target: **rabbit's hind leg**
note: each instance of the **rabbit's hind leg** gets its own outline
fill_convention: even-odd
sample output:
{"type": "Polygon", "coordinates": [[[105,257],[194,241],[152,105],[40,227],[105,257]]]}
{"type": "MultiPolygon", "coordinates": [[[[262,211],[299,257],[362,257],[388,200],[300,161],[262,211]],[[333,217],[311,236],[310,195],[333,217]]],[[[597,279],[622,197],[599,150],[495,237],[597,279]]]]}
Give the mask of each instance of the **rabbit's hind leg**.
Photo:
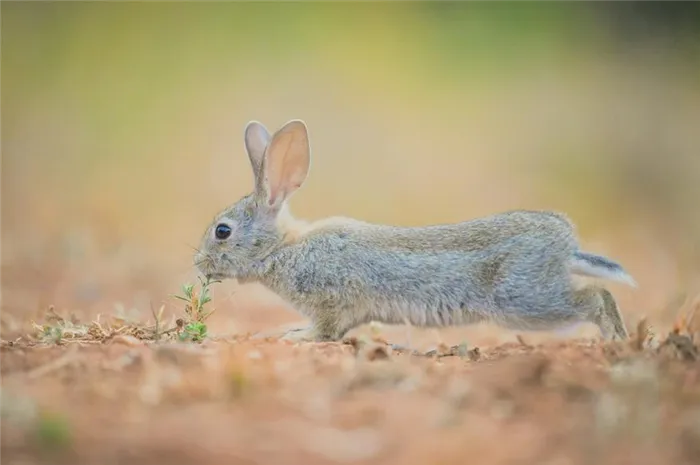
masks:
{"type": "Polygon", "coordinates": [[[598,286],[590,285],[574,291],[575,305],[588,314],[587,320],[595,324],[599,327],[603,337],[606,340],[625,340],[629,337],[628,332],[618,306],[613,296],[608,290],[598,286]]]}
{"type": "Polygon", "coordinates": [[[599,292],[604,304],[603,309],[601,314],[599,326],[605,326],[608,333],[613,333],[615,338],[621,340],[625,340],[629,338],[629,334],[616,301],[611,293],[606,289],[600,287],[599,292]]]}

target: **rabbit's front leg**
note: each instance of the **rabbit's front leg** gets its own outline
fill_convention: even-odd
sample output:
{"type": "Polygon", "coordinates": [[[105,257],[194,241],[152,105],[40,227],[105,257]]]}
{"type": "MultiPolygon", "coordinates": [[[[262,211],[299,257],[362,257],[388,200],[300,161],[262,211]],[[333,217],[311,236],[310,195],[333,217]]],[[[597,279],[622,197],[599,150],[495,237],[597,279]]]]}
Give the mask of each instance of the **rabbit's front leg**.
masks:
{"type": "Polygon", "coordinates": [[[334,334],[325,333],[319,330],[317,326],[312,324],[311,326],[300,328],[295,328],[287,331],[280,339],[295,342],[327,342],[340,340],[341,338],[334,334]]]}
{"type": "Polygon", "coordinates": [[[280,339],[293,342],[317,342],[318,336],[316,329],[312,324],[311,326],[291,329],[286,332],[280,339]]]}
{"type": "Polygon", "coordinates": [[[297,342],[329,342],[340,341],[343,337],[351,328],[346,325],[342,325],[340,319],[332,313],[324,313],[318,318],[313,320],[309,326],[300,328],[293,328],[286,332],[280,339],[297,342]]]}

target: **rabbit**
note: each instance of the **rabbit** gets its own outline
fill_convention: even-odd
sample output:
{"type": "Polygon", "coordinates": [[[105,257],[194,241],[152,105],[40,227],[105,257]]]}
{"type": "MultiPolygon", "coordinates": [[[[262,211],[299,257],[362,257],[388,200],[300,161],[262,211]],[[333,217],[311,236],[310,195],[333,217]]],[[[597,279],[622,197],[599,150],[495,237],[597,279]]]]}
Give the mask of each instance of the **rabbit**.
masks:
{"type": "Polygon", "coordinates": [[[311,326],[289,332],[283,338],[298,341],[339,341],[353,328],[373,321],[388,324],[408,324],[429,328],[490,322],[507,329],[549,331],[588,322],[596,324],[605,340],[628,339],[628,332],[613,295],[603,287],[574,280],[578,276],[607,279],[637,287],[635,280],[617,263],[605,257],[579,250],[572,222],[561,212],[514,210],[452,224],[406,227],[373,224],[352,218],[333,217],[311,223],[293,218],[287,202],[306,180],[310,167],[310,142],[306,124],[301,120],[290,120],[272,135],[260,122],[250,121],[244,131],[245,146],[254,176],[254,190],[217,215],[204,234],[193,260],[200,273],[213,280],[236,279],[239,283],[258,282],[280,296],[311,321],[311,326]]]}

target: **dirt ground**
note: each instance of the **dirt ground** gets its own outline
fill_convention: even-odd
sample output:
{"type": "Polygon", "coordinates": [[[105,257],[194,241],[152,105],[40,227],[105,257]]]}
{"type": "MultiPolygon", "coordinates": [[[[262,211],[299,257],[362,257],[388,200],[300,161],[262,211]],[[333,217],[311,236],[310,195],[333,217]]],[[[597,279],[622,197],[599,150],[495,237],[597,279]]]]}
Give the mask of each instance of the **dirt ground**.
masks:
{"type": "Polygon", "coordinates": [[[378,464],[700,464],[700,364],[694,338],[681,323],[676,333],[654,334],[643,324],[633,327],[630,342],[602,343],[593,337],[542,338],[522,334],[506,340],[488,336],[490,328],[476,328],[472,343],[430,345],[436,334],[428,332],[405,333],[407,329],[372,327],[354,333],[341,343],[289,343],[276,337],[251,334],[232,336],[212,334],[201,343],[177,341],[163,323],[159,330],[153,328],[158,315],[135,322],[113,317],[81,321],[53,310],[32,325],[3,314],[2,367],[2,464],[64,463],[69,464],[290,464],[345,463],[378,464]],[[62,328],[58,337],[51,328],[62,328]]]}

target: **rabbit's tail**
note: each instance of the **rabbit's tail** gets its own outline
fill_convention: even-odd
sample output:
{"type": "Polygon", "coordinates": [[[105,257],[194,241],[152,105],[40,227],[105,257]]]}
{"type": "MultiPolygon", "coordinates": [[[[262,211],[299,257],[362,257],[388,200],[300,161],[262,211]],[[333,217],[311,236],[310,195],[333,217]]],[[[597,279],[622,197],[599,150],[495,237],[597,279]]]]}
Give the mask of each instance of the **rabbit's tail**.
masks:
{"type": "Polygon", "coordinates": [[[571,271],[573,274],[616,281],[629,285],[633,287],[637,287],[635,280],[625,271],[621,265],[605,257],[587,252],[577,251],[570,263],[571,271]]]}

